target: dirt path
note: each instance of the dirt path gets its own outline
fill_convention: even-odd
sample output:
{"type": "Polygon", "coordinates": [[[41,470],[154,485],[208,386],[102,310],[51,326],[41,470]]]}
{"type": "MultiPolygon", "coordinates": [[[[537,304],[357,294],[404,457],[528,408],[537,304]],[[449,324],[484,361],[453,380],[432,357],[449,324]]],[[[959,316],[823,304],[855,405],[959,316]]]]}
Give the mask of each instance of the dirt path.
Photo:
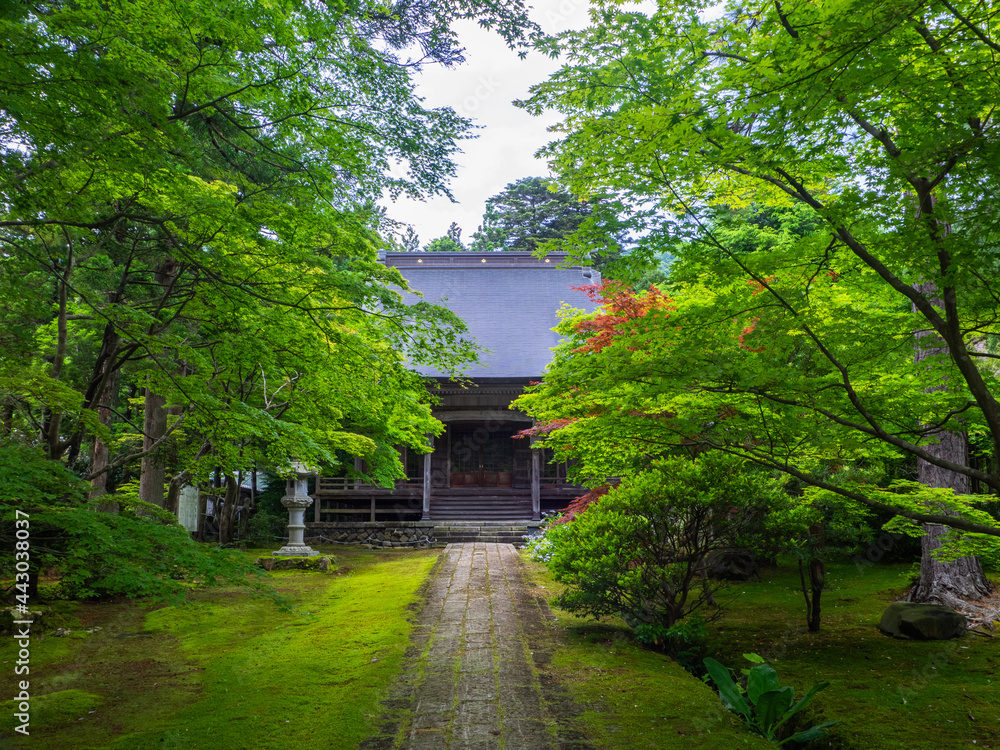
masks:
{"type": "Polygon", "coordinates": [[[403,674],[388,696],[378,735],[362,743],[361,750],[591,750],[592,746],[578,733],[567,728],[563,722],[576,711],[562,688],[536,671],[550,660],[550,616],[544,603],[527,591],[520,572],[518,555],[511,544],[477,543],[449,544],[430,584],[415,630],[403,674]]]}

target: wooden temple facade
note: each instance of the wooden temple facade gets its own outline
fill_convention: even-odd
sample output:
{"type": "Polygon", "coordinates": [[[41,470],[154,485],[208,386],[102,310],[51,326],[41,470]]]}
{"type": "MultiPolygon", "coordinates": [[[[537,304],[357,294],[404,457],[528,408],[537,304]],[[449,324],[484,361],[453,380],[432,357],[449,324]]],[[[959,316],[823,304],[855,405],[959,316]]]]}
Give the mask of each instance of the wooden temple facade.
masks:
{"type": "Polygon", "coordinates": [[[543,450],[533,449],[529,438],[514,438],[517,432],[531,426],[531,419],[509,406],[531,381],[540,379],[559,337],[553,330],[559,309],[565,302],[574,308],[593,309],[593,303],[578,287],[600,282],[596,273],[582,266],[562,267],[566,257],[554,254],[542,260],[521,252],[465,253],[386,253],[385,263],[398,267],[413,288],[423,293],[425,300],[443,304],[465,320],[471,334],[488,352],[468,374],[475,387],[463,388],[431,369],[421,372],[433,380],[432,391],[441,399],[433,414],[446,425],[445,432],[433,440],[431,454],[400,450],[407,476],[390,489],[371,486],[350,478],[320,477],[316,483],[311,526],[323,526],[339,522],[436,523],[451,521],[510,523],[538,521],[543,512],[560,509],[585,490],[568,482],[566,465],[552,462],[543,450]]]}

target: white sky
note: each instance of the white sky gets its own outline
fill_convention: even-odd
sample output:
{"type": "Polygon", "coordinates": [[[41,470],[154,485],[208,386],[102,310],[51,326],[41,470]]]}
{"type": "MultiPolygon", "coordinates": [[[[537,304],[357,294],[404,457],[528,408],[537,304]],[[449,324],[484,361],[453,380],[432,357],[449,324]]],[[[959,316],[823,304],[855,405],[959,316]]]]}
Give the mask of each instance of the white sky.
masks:
{"type": "MultiPolygon", "coordinates": [[[[418,90],[429,107],[452,106],[459,114],[472,118],[480,127],[477,139],[460,142],[463,153],[456,155],[457,175],[450,185],[457,204],[441,197],[421,203],[403,198],[396,202],[386,201],[389,218],[413,226],[423,246],[433,239],[444,235],[453,220],[462,228],[462,240],[467,244],[481,222],[486,200],[502,190],[506,185],[523,177],[549,175],[544,161],[535,159],[533,154],[553,138],[545,129],[560,119],[554,114],[533,117],[512,105],[513,100],[527,97],[529,86],[544,80],[559,67],[559,62],[532,51],[523,61],[506,46],[497,34],[482,29],[472,20],[454,24],[461,43],[466,49],[466,63],[451,69],[427,65],[418,80],[418,90]]],[[[588,0],[534,0],[532,18],[549,34],[588,25],[588,0]]]]}

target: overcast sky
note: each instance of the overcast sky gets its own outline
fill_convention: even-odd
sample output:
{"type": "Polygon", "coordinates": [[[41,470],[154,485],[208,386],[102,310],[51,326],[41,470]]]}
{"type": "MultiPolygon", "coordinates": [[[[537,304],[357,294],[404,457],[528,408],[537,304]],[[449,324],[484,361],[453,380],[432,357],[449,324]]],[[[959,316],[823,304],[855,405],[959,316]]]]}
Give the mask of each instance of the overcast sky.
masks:
{"type": "MultiPolygon", "coordinates": [[[[507,48],[499,35],[482,29],[473,21],[456,23],[455,28],[466,51],[466,64],[451,69],[428,65],[419,78],[419,91],[430,107],[451,106],[460,114],[474,119],[481,128],[476,139],[461,142],[462,153],[457,156],[458,172],[450,187],[457,203],[452,203],[446,198],[417,202],[401,199],[394,203],[386,201],[390,218],[414,226],[422,245],[444,234],[453,220],[463,229],[462,240],[467,244],[481,221],[486,199],[499,192],[508,184],[524,177],[549,175],[545,163],[534,158],[534,152],[552,139],[546,128],[559,120],[554,114],[534,118],[511,104],[513,100],[526,97],[530,86],[545,79],[558,68],[558,62],[532,51],[523,61],[507,48]]],[[[588,0],[534,0],[532,17],[549,35],[571,28],[582,28],[588,24],[588,0]]]]}

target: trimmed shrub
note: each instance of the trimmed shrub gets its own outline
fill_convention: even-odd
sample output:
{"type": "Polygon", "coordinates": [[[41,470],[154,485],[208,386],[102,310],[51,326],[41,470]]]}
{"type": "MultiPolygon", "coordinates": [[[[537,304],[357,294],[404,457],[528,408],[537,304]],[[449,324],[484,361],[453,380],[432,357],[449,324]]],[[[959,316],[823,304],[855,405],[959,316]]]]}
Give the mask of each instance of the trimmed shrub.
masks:
{"type": "Polygon", "coordinates": [[[766,540],[773,541],[775,530],[770,519],[791,502],[780,482],[760,471],[750,469],[737,459],[721,453],[706,453],[696,459],[672,458],[661,460],[650,469],[623,481],[570,523],[550,527],[538,544],[555,579],[568,586],[554,603],[572,612],[598,617],[619,614],[634,631],[639,641],[668,650],[679,634],[675,625],[697,610],[714,605],[713,591],[721,584],[708,578],[704,557],[716,550],[728,548],[753,548],[766,540]]]}

